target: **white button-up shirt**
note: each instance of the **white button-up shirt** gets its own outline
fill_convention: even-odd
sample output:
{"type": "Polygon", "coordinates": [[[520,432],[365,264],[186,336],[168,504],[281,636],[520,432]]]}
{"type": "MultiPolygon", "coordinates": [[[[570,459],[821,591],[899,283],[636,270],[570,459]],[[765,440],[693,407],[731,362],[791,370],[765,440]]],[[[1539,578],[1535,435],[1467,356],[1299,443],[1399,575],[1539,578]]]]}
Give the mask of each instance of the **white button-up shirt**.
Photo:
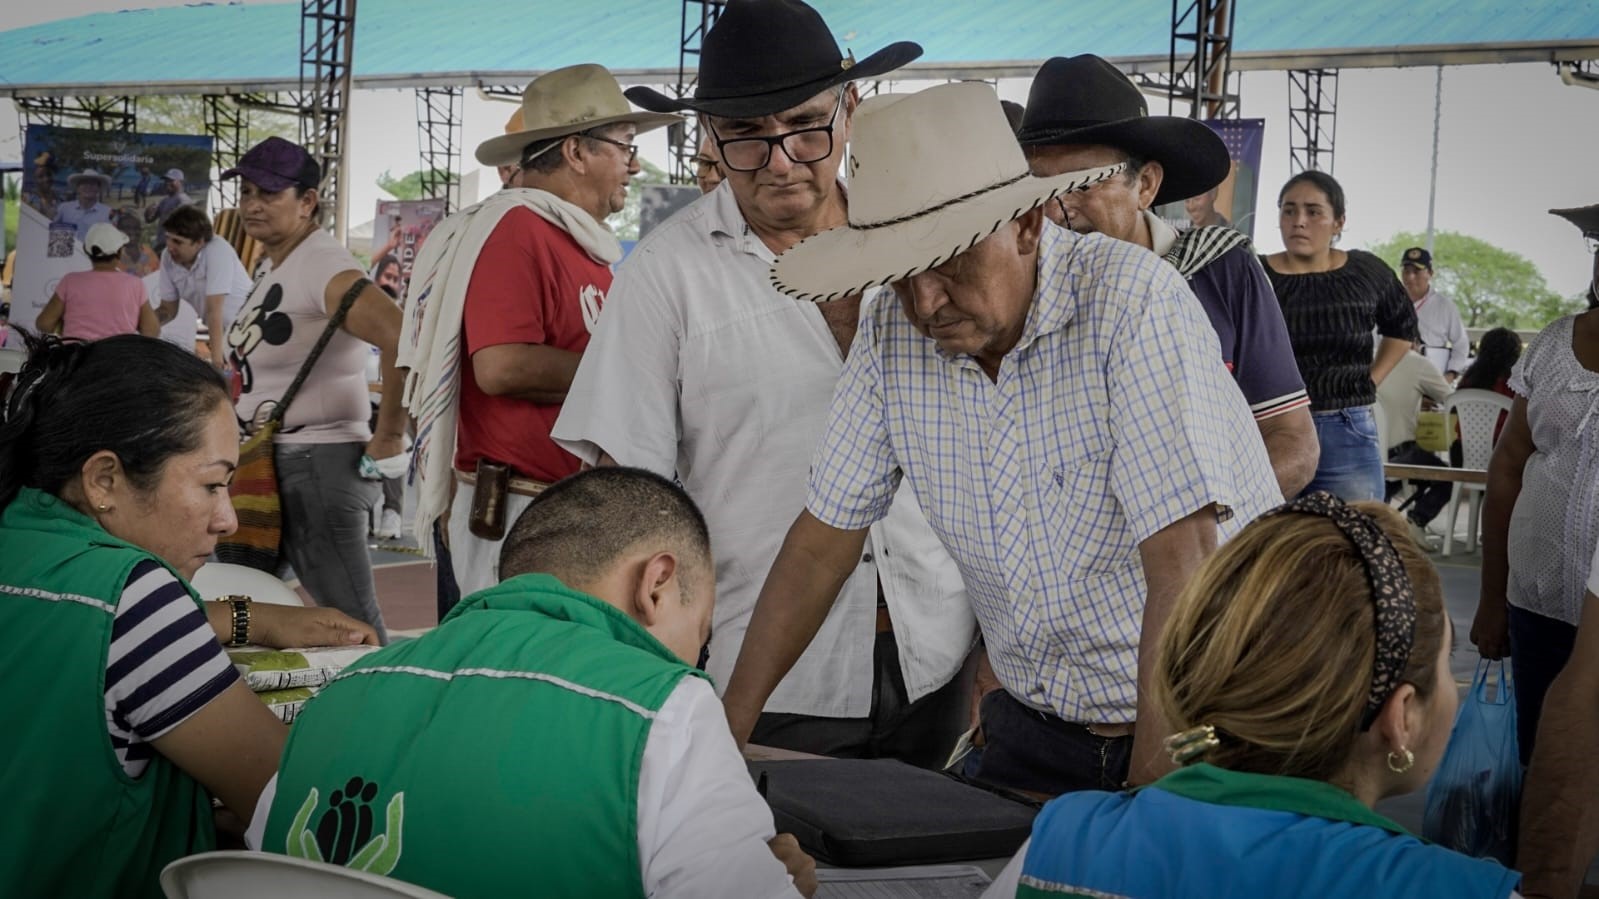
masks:
{"type": "Polygon", "coordinates": [[[189,268],[176,263],[165,248],[160,258],[158,299],[161,303],[179,300],[193,308],[199,316],[204,316],[206,296],[223,295],[223,332],[229,330],[253,287],[253,281],[230,244],[224,239],[213,237],[202,246],[193,264],[189,268]]]}
{"type": "Polygon", "coordinates": [[[1423,354],[1443,373],[1454,372],[1459,374],[1464,372],[1469,362],[1470,341],[1457,307],[1447,296],[1431,289],[1420,301],[1413,301],[1416,315],[1419,338],[1424,345],[1423,354]]]}
{"type": "MultiPolygon", "coordinates": [[[[640,242],[621,266],[552,435],[557,443],[589,463],[605,452],[618,462],[677,477],[705,513],[710,532],[718,590],[708,668],[720,690],[731,673],[757,598],[789,527],[804,506],[807,472],[844,361],[819,309],[775,292],[767,277],[773,254],[746,223],[727,184],[684,209],[640,242]]],[[[911,701],[947,683],[960,667],[974,640],[975,624],[957,568],[927,524],[909,490],[904,490],[870,531],[863,556],[815,638],[767,702],[766,712],[864,719],[871,711],[878,581],[894,620],[901,667],[911,701]]]]}
{"type": "Polygon", "coordinates": [[[949,356],[916,330],[895,302],[882,296],[863,317],[812,470],[807,505],[816,518],[837,528],[860,528],[883,516],[903,473],[961,570],[999,682],[1019,701],[1072,722],[1125,723],[1135,720],[1138,645],[1147,590],[1137,546],[1163,528],[1213,503],[1231,510],[1217,526],[1222,540],[1282,499],[1249,407],[1223,365],[1217,337],[1197,300],[1172,266],[1141,247],[1096,234],[1081,237],[1046,223],[1040,251],[1038,285],[1020,341],[1005,357],[993,382],[970,355],[949,356]]]}

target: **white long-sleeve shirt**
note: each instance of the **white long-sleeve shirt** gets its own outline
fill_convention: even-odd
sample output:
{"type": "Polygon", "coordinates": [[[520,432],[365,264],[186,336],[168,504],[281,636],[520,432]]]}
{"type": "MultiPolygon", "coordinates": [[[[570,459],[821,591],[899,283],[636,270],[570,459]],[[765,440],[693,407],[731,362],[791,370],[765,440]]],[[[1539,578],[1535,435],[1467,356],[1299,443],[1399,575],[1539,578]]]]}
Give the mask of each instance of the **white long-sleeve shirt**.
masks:
{"type": "MultiPolygon", "coordinates": [[[[785,868],[766,845],[776,835],[771,811],[758,793],[728,728],[724,710],[709,683],[700,677],[684,677],[662,705],[651,726],[642,757],[638,789],[638,845],[645,896],[656,899],[798,899],[799,894],[785,868]]],[[[275,775],[260,796],[244,841],[251,849],[259,849],[278,782],[275,775]]],[[[595,789],[625,789],[624,785],[595,785],[595,789]]]]}
{"type": "Polygon", "coordinates": [[[1456,305],[1445,295],[1431,289],[1420,301],[1413,301],[1418,325],[1418,332],[1426,356],[1443,373],[1463,373],[1469,361],[1470,341],[1456,305]]]}

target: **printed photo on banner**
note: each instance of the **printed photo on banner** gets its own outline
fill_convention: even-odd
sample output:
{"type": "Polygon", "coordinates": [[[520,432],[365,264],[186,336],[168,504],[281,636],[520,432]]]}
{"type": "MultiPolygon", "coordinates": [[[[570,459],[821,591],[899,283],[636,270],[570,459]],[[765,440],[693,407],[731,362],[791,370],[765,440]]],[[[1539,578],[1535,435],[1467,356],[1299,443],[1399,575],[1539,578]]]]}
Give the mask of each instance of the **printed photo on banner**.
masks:
{"type": "Polygon", "coordinates": [[[1177,230],[1203,226],[1220,226],[1234,228],[1253,238],[1254,212],[1258,191],[1260,159],[1264,129],[1264,119],[1233,119],[1229,120],[1208,120],[1203,122],[1221,137],[1228,150],[1232,164],[1228,176],[1221,184],[1198,196],[1156,207],[1154,212],[1177,230]]]}
{"type": "Polygon", "coordinates": [[[378,201],[373,224],[372,268],[368,274],[375,284],[397,299],[403,298],[416,258],[428,234],[445,215],[444,203],[439,199],[410,201],[378,201]]]}
{"type": "Polygon", "coordinates": [[[204,205],[210,186],[212,138],[200,136],[100,131],[31,124],[26,130],[11,322],[31,329],[62,275],[91,267],[82,241],[91,226],[110,222],[129,237],[122,250],[121,269],[142,278],[155,275],[166,236],[161,225],[167,215],[184,205],[204,205]]]}

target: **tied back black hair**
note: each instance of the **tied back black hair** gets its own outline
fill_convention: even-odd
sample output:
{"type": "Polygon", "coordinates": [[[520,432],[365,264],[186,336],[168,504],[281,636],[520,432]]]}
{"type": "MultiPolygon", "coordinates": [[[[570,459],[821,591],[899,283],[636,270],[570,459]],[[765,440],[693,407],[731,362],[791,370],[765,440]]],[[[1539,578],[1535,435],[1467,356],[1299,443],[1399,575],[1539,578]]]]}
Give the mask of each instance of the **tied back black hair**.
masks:
{"type": "Polygon", "coordinates": [[[1476,358],[1460,377],[1455,389],[1483,389],[1492,390],[1501,379],[1508,378],[1522,351],[1521,338],[1512,330],[1500,327],[1492,329],[1485,333],[1479,342],[1476,358]]]}
{"type": "Polygon", "coordinates": [[[18,373],[0,421],[0,509],[10,504],[24,486],[59,495],[92,455],[106,449],[117,456],[131,484],[138,490],[153,490],[168,459],[198,449],[208,413],[229,397],[226,382],[208,363],[162,340],[125,334],[89,343],[23,332],[29,358],[18,373]]]}
{"type": "Polygon", "coordinates": [[[1280,206],[1287,192],[1295,185],[1302,182],[1311,184],[1326,196],[1334,218],[1342,219],[1345,214],[1345,194],[1339,182],[1332,176],[1318,170],[1306,170],[1290,178],[1283,186],[1279,193],[1278,202],[1280,206]]]}

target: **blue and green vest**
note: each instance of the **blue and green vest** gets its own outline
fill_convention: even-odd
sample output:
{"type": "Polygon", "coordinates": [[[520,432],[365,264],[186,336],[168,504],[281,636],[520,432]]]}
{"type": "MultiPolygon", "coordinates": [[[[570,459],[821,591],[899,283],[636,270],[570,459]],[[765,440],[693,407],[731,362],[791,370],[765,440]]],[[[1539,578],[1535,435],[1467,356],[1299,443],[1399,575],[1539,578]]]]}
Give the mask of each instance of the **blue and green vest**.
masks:
{"type": "Polygon", "coordinates": [[[1338,787],[1319,781],[1236,772],[1200,763],[1177,770],[1148,787],[1131,793],[1083,792],[1062,796],[1045,806],[1036,819],[1017,894],[1020,899],[1090,897],[1310,896],[1357,899],[1434,896],[1504,899],[1515,889],[1521,877],[1495,862],[1470,858],[1418,839],[1338,787]]]}
{"type": "Polygon", "coordinates": [[[0,514],[0,682],[17,700],[0,775],[0,795],[6,799],[5,826],[0,829],[0,896],[162,897],[158,874],[172,860],[214,848],[215,837],[210,798],[198,783],[157,753],[139,778],[129,778],[122,769],[108,735],[104,699],[105,673],[115,611],[130,572],[141,561],[155,559],[150,553],[110,535],[91,519],[50,494],[26,488],[0,514]]]}
{"type": "Polygon", "coordinates": [[[522,575],[468,597],[432,632],[363,657],[307,704],[291,730],[263,840],[264,850],[336,863],[417,884],[463,899],[517,895],[643,897],[644,891],[638,847],[637,792],[643,753],[655,715],[683,677],[698,673],[619,610],[545,575],[522,575]]]}

